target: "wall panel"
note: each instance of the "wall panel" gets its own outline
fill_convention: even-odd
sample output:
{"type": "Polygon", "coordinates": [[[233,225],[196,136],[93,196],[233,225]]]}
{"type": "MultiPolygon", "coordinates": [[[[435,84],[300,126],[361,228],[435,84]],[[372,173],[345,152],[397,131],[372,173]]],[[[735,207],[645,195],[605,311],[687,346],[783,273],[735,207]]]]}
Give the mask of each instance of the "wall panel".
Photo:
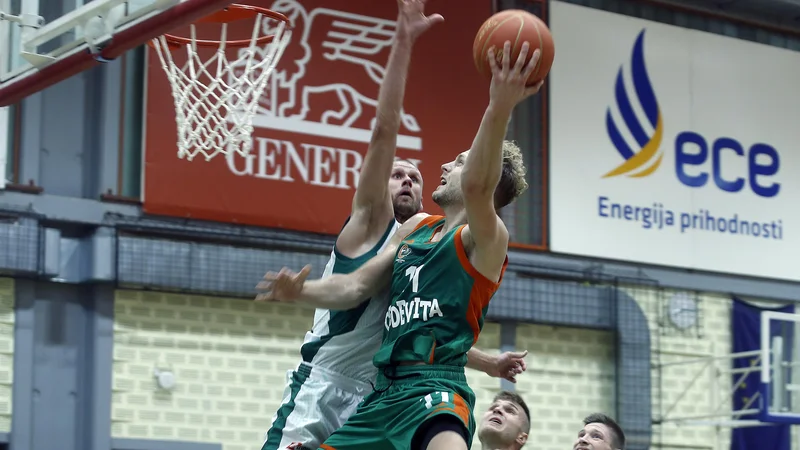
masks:
{"type": "Polygon", "coordinates": [[[13,355],[14,345],[14,323],[15,316],[14,309],[15,305],[14,282],[13,278],[0,278],[0,433],[7,433],[11,431],[12,397],[12,387],[14,375],[13,355]]]}
{"type": "Polygon", "coordinates": [[[582,425],[581,419],[592,412],[603,412],[613,416],[615,412],[615,349],[614,334],[607,331],[525,324],[518,324],[517,329],[517,347],[521,350],[528,350],[528,371],[518,377],[517,391],[528,404],[531,411],[532,424],[528,442],[530,447],[539,450],[562,450],[571,448],[582,425]]]}

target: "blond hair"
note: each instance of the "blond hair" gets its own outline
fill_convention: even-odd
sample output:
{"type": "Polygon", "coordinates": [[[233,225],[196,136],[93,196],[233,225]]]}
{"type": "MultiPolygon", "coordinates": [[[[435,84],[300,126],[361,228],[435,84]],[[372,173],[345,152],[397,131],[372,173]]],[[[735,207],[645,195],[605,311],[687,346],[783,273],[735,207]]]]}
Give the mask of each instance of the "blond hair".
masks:
{"type": "Polygon", "coordinates": [[[503,160],[503,166],[500,180],[495,191],[495,207],[499,209],[509,204],[521,195],[527,190],[528,186],[526,179],[526,170],[521,149],[514,141],[504,141],[502,146],[503,160]]]}

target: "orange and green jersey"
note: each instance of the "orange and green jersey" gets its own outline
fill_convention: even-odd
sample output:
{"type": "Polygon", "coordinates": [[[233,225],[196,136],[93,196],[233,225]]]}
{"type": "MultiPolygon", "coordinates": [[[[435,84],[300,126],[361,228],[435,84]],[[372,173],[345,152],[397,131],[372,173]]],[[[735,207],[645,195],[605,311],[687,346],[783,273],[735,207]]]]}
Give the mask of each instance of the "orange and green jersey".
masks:
{"type": "MultiPolygon", "coordinates": [[[[462,241],[461,234],[465,226],[460,226],[448,232],[438,242],[431,242],[432,237],[445,225],[445,219],[441,216],[427,216],[406,238],[396,251],[391,286],[390,305],[385,315],[383,341],[372,362],[379,368],[396,365],[401,362],[424,362],[435,365],[465,366],[467,360],[466,353],[474,345],[482,328],[489,303],[500,284],[485,277],[471,265],[462,241]]],[[[501,272],[501,279],[507,265],[507,257],[501,272]]]]}

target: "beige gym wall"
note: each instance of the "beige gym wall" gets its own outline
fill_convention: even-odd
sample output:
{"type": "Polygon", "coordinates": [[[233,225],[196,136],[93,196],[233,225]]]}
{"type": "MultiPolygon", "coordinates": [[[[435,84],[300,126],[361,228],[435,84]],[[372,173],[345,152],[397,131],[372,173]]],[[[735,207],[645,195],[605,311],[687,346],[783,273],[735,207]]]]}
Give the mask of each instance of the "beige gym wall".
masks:
{"type": "MultiPolygon", "coordinates": [[[[223,442],[225,450],[250,450],[261,441],[282,396],[285,372],[298,363],[300,343],[313,317],[310,309],[280,304],[263,305],[241,300],[149,292],[117,291],[115,310],[115,343],[113,376],[112,437],[121,438],[223,442]],[[155,368],[174,370],[177,383],[171,392],[158,390],[154,376],[155,368]]],[[[530,404],[535,422],[531,437],[546,446],[541,450],[562,450],[572,442],[574,423],[579,421],[583,412],[573,408],[577,401],[586,410],[606,410],[613,405],[614,359],[610,333],[587,330],[554,328],[535,325],[520,325],[517,331],[518,346],[530,350],[528,373],[519,378],[518,389],[530,404]]],[[[470,370],[467,375],[476,395],[479,415],[490,404],[500,385],[498,380],[470,370]]],[[[486,323],[478,344],[481,349],[495,353],[499,351],[499,324],[486,323]]]]}
{"type": "Polygon", "coordinates": [[[527,401],[531,414],[532,424],[528,448],[539,450],[566,450],[571,449],[583,418],[590,412],[606,412],[613,415],[615,402],[615,353],[613,333],[605,331],[521,324],[517,328],[517,348],[529,351],[527,372],[518,377],[517,392],[527,401]]]}
{"type": "Polygon", "coordinates": [[[7,433],[11,431],[12,398],[13,370],[14,332],[15,317],[14,308],[15,303],[14,282],[13,278],[0,278],[0,432],[7,433]]]}
{"type": "MultiPolygon", "coordinates": [[[[282,397],[285,372],[298,364],[301,341],[311,323],[313,312],[307,308],[281,304],[257,304],[242,300],[148,292],[118,291],[116,295],[112,423],[112,437],[222,442],[225,450],[250,450],[260,442],[282,397]],[[157,368],[174,370],[177,384],[172,392],[159,391],[152,372],[157,368]]],[[[597,410],[615,415],[615,360],[614,337],[612,332],[521,324],[517,328],[517,348],[529,350],[528,372],[519,377],[517,390],[530,405],[532,419],[531,442],[537,442],[537,450],[563,450],[571,447],[584,415],[597,410]]],[[[625,290],[639,302],[648,319],[651,333],[653,417],[659,417],[683,395],[668,416],[703,414],[711,409],[712,394],[722,402],[731,385],[729,376],[721,376],[715,388],[708,373],[701,373],[691,389],[685,389],[701,370],[702,365],[670,367],[658,372],[657,363],[730,354],[730,298],[724,295],[697,295],[701,310],[699,332],[676,332],[664,318],[663,308],[672,292],[633,288],[625,290]]],[[[724,450],[728,449],[730,429],[668,425],[653,427],[653,448],[724,450]]],[[[477,421],[500,388],[499,381],[469,369],[468,378],[477,396],[476,415],[477,421]]],[[[496,354],[500,344],[500,325],[487,322],[477,347],[496,354]]],[[[5,280],[6,292],[13,292],[5,280]]]]}

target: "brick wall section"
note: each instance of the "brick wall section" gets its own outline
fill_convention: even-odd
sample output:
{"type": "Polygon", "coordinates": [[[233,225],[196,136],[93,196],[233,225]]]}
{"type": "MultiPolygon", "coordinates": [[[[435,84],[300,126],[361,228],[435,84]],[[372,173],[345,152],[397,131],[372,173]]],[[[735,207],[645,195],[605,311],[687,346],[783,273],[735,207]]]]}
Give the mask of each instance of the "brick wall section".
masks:
{"type": "MultiPolygon", "coordinates": [[[[301,340],[312,319],[311,309],[281,304],[259,305],[242,300],[118,290],[116,297],[112,422],[112,437],[222,442],[225,450],[251,450],[259,444],[282,397],[285,372],[298,364],[301,340]],[[153,372],[156,367],[172,369],[176,376],[176,385],[172,392],[158,391],[153,372]]],[[[562,450],[571,446],[576,426],[585,411],[606,410],[613,405],[613,350],[610,333],[524,325],[518,328],[518,347],[530,350],[528,373],[519,378],[518,389],[530,404],[535,420],[530,442],[541,442],[544,450],[562,450]],[[583,408],[572,411],[577,401],[583,408]]],[[[477,396],[477,414],[482,414],[500,388],[500,381],[470,369],[468,379],[477,396]]],[[[487,322],[478,342],[478,348],[495,353],[499,352],[500,326],[487,322]]],[[[474,449],[481,448],[476,438],[474,449]]]]}
{"type": "MultiPolygon", "coordinates": [[[[665,367],[659,372],[655,364],[684,361],[691,359],[731,354],[731,313],[732,303],[729,295],[719,294],[692,294],[698,301],[701,316],[699,328],[687,332],[679,331],[670,324],[665,313],[668,298],[676,292],[632,288],[627,290],[639,303],[648,318],[652,337],[653,383],[653,417],[673,418],[716,413],[729,416],[715,418],[719,420],[730,419],[732,378],[730,374],[718,374],[731,368],[730,359],[722,359],[707,366],[702,363],[665,367]]],[[[680,449],[689,450],[697,449],[728,450],[730,445],[731,428],[706,425],[680,425],[673,423],[665,423],[661,425],[654,425],[652,448],[664,450],[680,449]]],[[[799,448],[800,442],[797,427],[793,427],[793,448],[799,448]]],[[[778,305],[767,302],[758,302],[760,306],[773,307],[778,305]]]]}
{"type": "MultiPolygon", "coordinates": [[[[314,316],[311,309],[283,304],[256,304],[242,300],[148,292],[118,291],[116,296],[112,431],[113,437],[221,442],[226,450],[251,450],[259,444],[281,399],[286,371],[297,365],[301,341],[314,316]],[[158,391],[153,374],[156,367],[174,370],[177,383],[173,392],[158,391]]],[[[529,371],[518,378],[517,391],[528,401],[532,416],[531,442],[540,450],[561,450],[571,447],[584,415],[597,411],[615,413],[615,357],[613,332],[520,324],[517,328],[517,348],[528,350],[529,371]]],[[[653,363],[730,353],[730,299],[724,295],[700,294],[701,326],[692,332],[680,332],[670,327],[663,310],[672,291],[632,288],[625,290],[638,301],[648,318],[652,339],[653,363]]],[[[653,370],[653,417],[660,417],[672,406],[668,416],[703,414],[711,410],[712,390],[721,403],[731,388],[728,375],[720,377],[716,386],[700,364],[653,370]],[[684,393],[685,387],[697,376],[694,386],[684,393]]],[[[654,425],[653,449],[729,449],[730,428],[667,425],[654,425]]],[[[0,356],[11,362],[13,319],[13,281],[0,278],[0,356]]],[[[500,382],[474,370],[466,373],[477,398],[476,414],[479,418],[500,388],[500,382]]],[[[3,363],[0,370],[0,431],[10,428],[10,380],[3,363]]],[[[500,351],[500,325],[487,322],[476,346],[493,354],[500,351]]],[[[795,430],[794,446],[799,441],[795,430]]],[[[480,448],[476,437],[474,449],[480,448]]]]}
{"type": "Polygon", "coordinates": [[[298,363],[300,343],[312,317],[310,310],[289,305],[275,304],[264,305],[241,300],[127,291],[118,291],[116,297],[112,413],[112,437],[209,442],[222,442],[226,450],[251,450],[259,445],[282,398],[285,372],[298,363]],[[156,367],[173,370],[177,384],[171,392],[159,390],[154,377],[156,367]]]}
{"type": "Polygon", "coordinates": [[[14,310],[14,280],[10,278],[0,278],[0,432],[10,432],[11,428],[12,398],[13,368],[14,332],[15,315],[14,310]]]}
{"type": "Polygon", "coordinates": [[[531,411],[532,425],[528,446],[540,450],[561,450],[570,449],[582,424],[581,420],[591,412],[602,411],[614,414],[614,397],[615,363],[613,334],[609,332],[584,329],[561,328],[538,325],[519,324],[517,328],[517,348],[529,351],[529,370],[518,379],[517,391],[527,402],[531,411]]]}

